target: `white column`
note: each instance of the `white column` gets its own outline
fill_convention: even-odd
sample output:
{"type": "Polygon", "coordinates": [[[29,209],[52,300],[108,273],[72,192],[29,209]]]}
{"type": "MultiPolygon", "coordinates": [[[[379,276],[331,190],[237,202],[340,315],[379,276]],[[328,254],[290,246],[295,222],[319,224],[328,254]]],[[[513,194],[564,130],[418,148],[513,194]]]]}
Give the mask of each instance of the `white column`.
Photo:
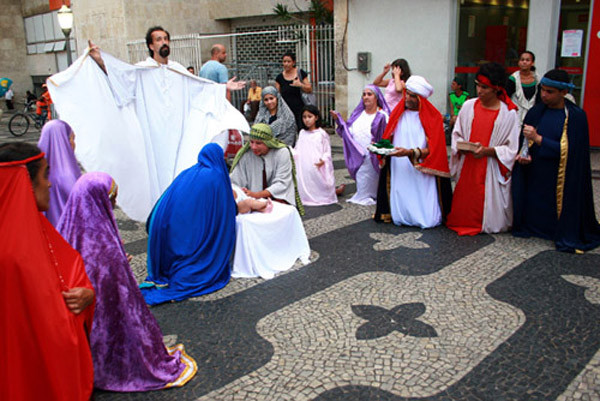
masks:
{"type": "Polygon", "coordinates": [[[535,64],[539,75],[542,76],[548,71],[554,68],[556,60],[556,51],[559,23],[561,0],[530,0],[529,4],[527,48],[535,54],[536,58],[535,64]]]}

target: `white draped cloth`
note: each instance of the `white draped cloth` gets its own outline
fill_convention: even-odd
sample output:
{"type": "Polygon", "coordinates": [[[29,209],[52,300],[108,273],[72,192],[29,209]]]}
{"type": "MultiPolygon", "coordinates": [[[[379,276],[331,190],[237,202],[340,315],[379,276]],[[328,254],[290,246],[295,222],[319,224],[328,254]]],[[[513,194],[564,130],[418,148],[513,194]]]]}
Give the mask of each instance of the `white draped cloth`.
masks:
{"type": "Polygon", "coordinates": [[[101,171],[110,174],[120,186],[118,203],[130,218],[141,221],[146,219],[155,202],[180,172],[196,163],[199,151],[216,135],[226,129],[235,129],[248,132],[249,127],[244,117],[226,99],[226,86],[191,75],[181,64],[171,61],[167,65],[163,65],[150,58],[135,66],[121,61],[103,52],[102,56],[107,70],[106,75],[89,55],[87,51],[66,70],[49,78],[48,85],[50,93],[61,119],[67,121],[76,133],[76,157],[87,171],[101,171]]]}
{"type": "MultiPolygon", "coordinates": [[[[489,144],[496,152],[498,158],[488,157],[485,181],[485,196],[482,226],[482,232],[489,233],[494,233],[506,231],[511,228],[513,217],[510,173],[507,178],[500,172],[499,161],[511,172],[517,154],[520,128],[519,116],[515,110],[508,110],[506,104],[501,102],[499,112],[494,124],[489,144]]],[[[465,102],[461,109],[452,133],[450,168],[451,175],[458,183],[464,161],[464,155],[459,155],[457,147],[457,141],[469,141],[474,115],[474,104],[479,99],[475,98],[465,102]]]]}
{"type": "MultiPolygon", "coordinates": [[[[415,168],[408,157],[391,157],[390,176],[390,206],[393,222],[398,225],[417,226],[423,228],[428,228],[440,225],[442,218],[438,200],[438,195],[435,176],[420,172],[415,168]]],[[[424,129],[420,120],[418,111],[404,110],[394,132],[393,141],[394,146],[408,149],[428,147],[424,129]]]]}
{"type": "Polygon", "coordinates": [[[308,240],[299,214],[295,207],[278,202],[273,202],[273,210],[269,213],[255,212],[244,214],[239,214],[236,218],[236,245],[232,273],[232,277],[242,278],[259,277],[266,279],[271,279],[278,273],[290,269],[299,258],[304,265],[309,263],[310,250],[308,240]]]}
{"type": "Polygon", "coordinates": [[[373,166],[369,151],[365,149],[371,144],[372,138],[371,127],[377,113],[384,113],[387,121],[388,115],[383,111],[379,110],[375,113],[369,114],[363,111],[350,127],[350,132],[355,140],[364,150],[365,157],[361,166],[356,174],[356,181],[357,191],[347,202],[363,205],[372,205],[376,204],[379,173],[373,166]]]}

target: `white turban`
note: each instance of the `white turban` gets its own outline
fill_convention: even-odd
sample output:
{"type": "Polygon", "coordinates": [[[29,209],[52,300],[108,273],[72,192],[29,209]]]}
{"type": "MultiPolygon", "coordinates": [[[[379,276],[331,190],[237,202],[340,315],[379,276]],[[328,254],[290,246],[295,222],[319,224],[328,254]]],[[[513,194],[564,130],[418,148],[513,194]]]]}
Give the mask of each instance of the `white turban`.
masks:
{"type": "Polygon", "coordinates": [[[411,75],[406,82],[406,89],[423,97],[426,98],[430,97],[433,93],[433,88],[423,77],[415,75],[411,75]]]}

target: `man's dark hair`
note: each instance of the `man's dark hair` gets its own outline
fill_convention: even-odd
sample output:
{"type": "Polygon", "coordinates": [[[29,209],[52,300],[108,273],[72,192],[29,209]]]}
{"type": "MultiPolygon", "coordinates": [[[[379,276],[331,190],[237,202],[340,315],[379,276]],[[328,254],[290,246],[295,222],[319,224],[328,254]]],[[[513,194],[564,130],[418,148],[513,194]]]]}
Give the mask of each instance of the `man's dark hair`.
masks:
{"type": "Polygon", "coordinates": [[[544,78],[547,78],[552,80],[561,82],[570,83],[570,80],[567,72],[563,70],[558,69],[554,69],[549,71],[544,75],[544,78]]]}
{"type": "Polygon", "coordinates": [[[316,122],[315,124],[316,128],[320,128],[322,125],[322,120],[320,111],[316,106],[312,105],[305,105],[302,110],[302,116],[305,110],[317,117],[316,122]]]}
{"type": "MultiPolygon", "coordinates": [[[[14,142],[0,145],[0,162],[9,162],[23,160],[39,155],[41,151],[37,146],[23,142],[14,142]]],[[[40,159],[27,163],[26,166],[32,183],[34,182],[41,165],[41,159],[40,159]]]]}
{"type": "Polygon", "coordinates": [[[167,35],[167,36],[170,41],[170,33],[160,26],[155,26],[150,28],[149,28],[146,35],[146,43],[149,51],[150,57],[153,57],[154,52],[149,48],[150,44],[152,44],[152,33],[158,31],[164,31],[167,35]]]}
{"type": "Polygon", "coordinates": [[[296,56],[295,53],[291,52],[292,51],[286,51],[282,57],[282,59],[286,57],[290,57],[295,64],[296,60],[296,56]]]}
{"type": "Polygon", "coordinates": [[[406,82],[411,75],[411,71],[407,61],[406,60],[401,58],[402,59],[397,59],[392,62],[392,67],[400,67],[402,72],[401,73],[401,77],[400,77],[402,81],[406,82]]]}
{"type": "Polygon", "coordinates": [[[491,84],[497,86],[504,88],[506,81],[506,75],[505,68],[501,65],[495,62],[491,62],[482,65],[478,70],[477,75],[482,75],[486,77],[490,80],[491,84]]]}
{"type": "Polygon", "coordinates": [[[455,76],[453,80],[455,82],[460,86],[461,90],[464,90],[464,80],[461,78],[463,77],[455,76]]]}

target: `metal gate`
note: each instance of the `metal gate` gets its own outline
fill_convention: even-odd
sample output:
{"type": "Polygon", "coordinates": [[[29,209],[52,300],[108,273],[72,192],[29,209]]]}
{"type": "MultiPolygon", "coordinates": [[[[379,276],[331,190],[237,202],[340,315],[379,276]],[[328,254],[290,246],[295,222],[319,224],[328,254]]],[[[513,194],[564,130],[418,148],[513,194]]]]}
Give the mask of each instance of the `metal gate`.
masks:
{"type": "MultiPolygon", "coordinates": [[[[333,29],[331,25],[282,25],[277,26],[268,26],[237,28],[236,33],[213,35],[190,34],[171,37],[171,59],[187,67],[192,65],[198,73],[202,64],[201,54],[204,46],[208,47],[217,42],[224,44],[228,49],[229,56],[232,61],[225,63],[229,71],[229,76],[244,80],[255,79],[260,87],[274,84],[275,77],[282,71],[281,59],[286,50],[296,53],[297,66],[308,72],[323,120],[330,123],[329,110],[334,109],[334,52],[333,29]]],[[[136,63],[148,57],[148,51],[144,39],[127,43],[129,62],[136,63]]],[[[232,104],[241,111],[247,97],[247,88],[232,93],[232,104]]]]}

